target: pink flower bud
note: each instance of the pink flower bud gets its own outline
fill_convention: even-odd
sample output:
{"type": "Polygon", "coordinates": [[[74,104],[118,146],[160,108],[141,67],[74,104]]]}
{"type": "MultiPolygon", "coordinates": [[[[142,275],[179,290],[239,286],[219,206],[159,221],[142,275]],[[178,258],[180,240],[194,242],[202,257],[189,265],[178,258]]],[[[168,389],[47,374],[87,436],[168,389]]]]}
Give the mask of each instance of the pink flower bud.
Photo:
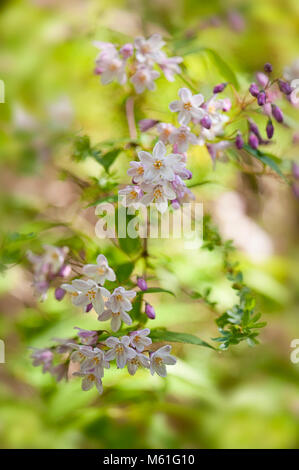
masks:
{"type": "Polygon", "coordinates": [[[239,150],[243,148],[244,144],[244,143],[241,133],[237,133],[239,134],[236,136],[235,144],[237,149],[239,149],[239,150]]]}
{"type": "Polygon", "coordinates": [[[85,312],[88,313],[93,307],[92,303],[91,303],[87,305],[85,309],[85,312]]]}
{"type": "Polygon", "coordinates": [[[146,282],[144,278],[140,277],[138,277],[137,280],[137,284],[140,289],[140,290],[145,291],[146,291],[148,287],[146,282]]]}
{"type": "Polygon", "coordinates": [[[147,303],[146,302],[145,310],[145,314],[147,315],[149,319],[155,319],[156,316],[155,311],[152,305],[151,305],[147,303]]]}
{"type": "Polygon", "coordinates": [[[66,291],[60,287],[59,287],[55,289],[55,295],[56,301],[57,299],[59,301],[63,299],[66,293],[66,291]]]}

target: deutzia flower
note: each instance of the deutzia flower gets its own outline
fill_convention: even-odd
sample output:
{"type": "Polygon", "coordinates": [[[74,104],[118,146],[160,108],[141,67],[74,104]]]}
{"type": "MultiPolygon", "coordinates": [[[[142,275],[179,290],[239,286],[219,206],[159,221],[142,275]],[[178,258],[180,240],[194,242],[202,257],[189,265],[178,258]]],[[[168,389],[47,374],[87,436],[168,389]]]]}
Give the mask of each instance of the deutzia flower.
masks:
{"type": "Polygon", "coordinates": [[[175,199],[176,195],[169,182],[164,182],[160,184],[153,187],[151,184],[143,185],[144,190],[149,192],[142,198],[141,202],[146,206],[152,203],[156,204],[157,210],[162,213],[165,212],[168,206],[168,200],[175,199]]]}
{"type": "Polygon", "coordinates": [[[131,300],[136,296],[136,292],[132,290],[127,290],[122,287],[117,287],[110,296],[108,301],[106,302],[106,306],[107,308],[112,310],[112,312],[126,312],[131,310],[132,308],[131,300]]]}
{"type": "Polygon", "coordinates": [[[197,143],[197,138],[195,134],[193,134],[187,126],[181,126],[181,127],[173,131],[173,132],[170,136],[169,140],[173,145],[176,144],[176,149],[179,153],[183,153],[187,151],[189,144],[196,145],[197,143]]]}
{"type": "Polygon", "coordinates": [[[132,177],[132,180],[134,184],[138,184],[142,182],[143,181],[144,169],[141,163],[140,162],[132,161],[130,163],[131,168],[127,171],[127,174],[132,177]]]}
{"type": "Polygon", "coordinates": [[[116,358],[117,368],[124,368],[127,362],[127,360],[132,359],[136,356],[136,352],[130,346],[130,339],[128,336],[124,336],[119,339],[115,337],[111,337],[106,340],[105,343],[110,349],[105,355],[106,360],[110,361],[116,358]]]}
{"type": "Polygon", "coordinates": [[[86,391],[90,390],[95,385],[97,389],[100,394],[102,394],[103,390],[102,382],[101,378],[96,375],[93,371],[81,371],[79,372],[74,372],[73,374],[74,376],[78,376],[83,378],[82,383],[82,391],[86,391]]]}
{"type": "Polygon", "coordinates": [[[108,369],[110,368],[110,364],[106,359],[104,352],[100,349],[96,347],[94,349],[89,351],[85,352],[86,358],[83,362],[81,366],[81,372],[84,372],[92,370],[96,376],[102,378],[104,375],[104,368],[108,369]]]}
{"type": "Polygon", "coordinates": [[[88,346],[96,344],[98,340],[98,335],[97,331],[92,330],[88,330],[82,329],[78,327],[75,327],[73,328],[79,330],[78,335],[78,336],[83,344],[88,346]]]}
{"type": "Polygon", "coordinates": [[[105,281],[108,280],[114,282],[116,278],[114,271],[109,267],[107,259],[104,255],[100,254],[96,260],[97,264],[88,264],[83,267],[83,273],[87,276],[95,280],[98,284],[104,285],[105,281]]]}
{"type": "Polygon", "coordinates": [[[119,330],[121,326],[122,321],[128,325],[132,325],[132,320],[128,313],[124,311],[112,312],[112,310],[108,309],[106,309],[98,318],[99,321],[105,321],[111,319],[111,328],[113,332],[115,332],[119,330]]]}
{"type": "Polygon", "coordinates": [[[87,354],[89,354],[91,350],[92,352],[92,347],[90,346],[82,345],[84,346],[73,343],[69,343],[69,346],[73,349],[74,349],[70,357],[70,360],[73,362],[79,362],[79,363],[83,361],[88,357],[87,354]]]}
{"type": "Polygon", "coordinates": [[[193,95],[189,89],[185,88],[181,88],[179,91],[180,100],[173,101],[169,106],[170,110],[173,112],[179,112],[178,120],[181,125],[188,125],[192,118],[196,119],[200,119],[203,117],[204,113],[203,109],[200,108],[204,101],[202,94],[193,95]]]}
{"type": "Polygon", "coordinates": [[[173,82],[174,80],[174,76],[175,74],[179,74],[181,73],[181,69],[178,64],[182,62],[184,58],[178,57],[170,57],[168,58],[165,54],[165,57],[158,64],[163,72],[165,76],[165,77],[168,81],[173,82]]]}
{"type": "Polygon", "coordinates": [[[33,366],[37,366],[42,365],[43,367],[43,373],[44,373],[51,370],[53,358],[53,353],[50,349],[46,349],[30,348],[34,350],[34,351],[31,356],[31,359],[33,359],[33,366]]]}
{"type": "Polygon", "coordinates": [[[159,183],[162,179],[170,181],[173,180],[177,171],[181,171],[186,166],[182,161],[182,156],[178,154],[172,154],[166,155],[166,148],[162,141],[158,141],[155,146],[153,150],[153,155],[145,151],[139,151],[138,156],[144,168],[144,179],[145,183],[159,183]]]}
{"type": "Polygon", "coordinates": [[[135,39],[134,44],[136,51],[136,58],[139,62],[143,63],[149,61],[150,63],[155,62],[163,61],[164,55],[160,50],[165,44],[160,34],[153,34],[148,40],[143,37],[139,37],[135,39]]]}
{"type": "Polygon", "coordinates": [[[152,344],[152,340],[151,339],[147,337],[150,333],[150,329],[149,328],[145,328],[145,329],[133,332],[130,335],[131,345],[139,352],[141,352],[151,344],[152,344]]]}
{"type": "Polygon", "coordinates": [[[162,377],[166,377],[167,375],[166,365],[173,365],[177,362],[175,357],[170,354],[170,352],[172,348],[170,345],[167,345],[162,347],[153,353],[151,354],[150,361],[150,371],[153,376],[155,372],[160,376],[162,377]]]}
{"type": "Polygon", "coordinates": [[[127,78],[125,70],[125,60],[120,58],[116,49],[113,44],[107,43],[102,43],[97,41],[93,43],[97,47],[103,49],[103,52],[100,53],[96,59],[96,73],[99,73],[101,76],[101,81],[103,85],[109,84],[114,80],[118,81],[118,83],[122,85],[126,82],[127,78]]]}
{"type": "Polygon", "coordinates": [[[91,303],[93,307],[98,315],[102,313],[104,309],[104,297],[109,297],[110,295],[109,291],[106,289],[97,285],[95,281],[91,280],[83,281],[85,280],[74,279],[71,284],[64,284],[60,287],[71,293],[72,299],[74,305],[79,306],[85,309],[91,303]]]}
{"type": "Polygon", "coordinates": [[[122,205],[126,207],[131,206],[129,205],[134,205],[138,204],[140,200],[143,195],[143,191],[137,186],[125,186],[127,187],[123,189],[118,192],[120,196],[123,196],[122,201],[122,205]]]}
{"type": "Polygon", "coordinates": [[[135,87],[135,91],[139,94],[143,92],[146,88],[151,91],[155,90],[155,85],[154,80],[157,79],[160,75],[160,73],[145,66],[139,66],[136,71],[134,75],[131,77],[131,81],[135,87]]]}
{"type": "Polygon", "coordinates": [[[176,128],[171,124],[167,123],[161,123],[157,125],[157,130],[159,133],[159,140],[160,140],[165,144],[170,143],[170,138],[173,132],[176,128]]]}
{"type": "Polygon", "coordinates": [[[133,376],[136,372],[139,367],[142,367],[149,368],[150,364],[149,359],[148,357],[141,353],[136,353],[135,357],[131,359],[127,360],[127,366],[129,374],[133,376]]]}

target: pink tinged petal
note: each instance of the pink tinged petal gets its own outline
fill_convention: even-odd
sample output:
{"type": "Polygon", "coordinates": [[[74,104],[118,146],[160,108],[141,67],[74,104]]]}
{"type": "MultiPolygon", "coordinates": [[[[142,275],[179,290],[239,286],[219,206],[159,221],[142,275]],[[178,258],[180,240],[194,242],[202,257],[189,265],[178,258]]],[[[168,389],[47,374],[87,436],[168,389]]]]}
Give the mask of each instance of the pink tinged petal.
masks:
{"type": "Polygon", "coordinates": [[[100,321],[104,321],[108,320],[112,317],[112,313],[111,310],[107,309],[109,310],[104,310],[102,314],[98,316],[98,320],[100,321]]]}
{"type": "Polygon", "coordinates": [[[75,306],[85,307],[86,306],[89,304],[89,300],[86,296],[86,295],[82,293],[77,296],[72,298],[72,301],[75,306]]]}
{"type": "Polygon", "coordinates": [[[136,351],[133,349],[129,347],[127,347],[126,350],[126,352],[128,359],[133,359],[136,355],[136,351]]]}
{"type": "Polygon", "coordinates": [[[116,354],[114,349],[112,349],[108,351],[105,354],[105,359],[106,361],[110,361],[115,359],[116,354]]]}
{"type": "Polygon", "coordinates": [[[181,102],[177,100],[172,102],[171,102],[169,106],[169,108],[172,112],[176,112],[180,111],[181,107],[181,102]]]}
{"type": "Polygon", "coordinates": [[[78,280],[80,279],[75,279],[72,283],[76,290],[84,291],[88,289],[88,283],[86,281],[78,280]]]}
{"type": "Polygon", "coordinates": [[[194,106],[197,107],[201,106],[204,101],[203,95],[201,94],[197,94],[192,96],[192,101],[191,101],[194,106]]]}
{"type": "Polygon", "coordinates": [[[121,317],[125,324],[126,323],[129,327],[132,323],[132,318],[125,312],[124,311],[121,315],[121,317]]]}
{"type": "Polygon", "coordinates": [[[113,315],[111,321],[111,328],[113,332],[117,332],[120,329],[121,325],[121,321],[120,316],[113,315]]]}
{"type": "Polygon", "coordinates": [[[165,364],[161,363],[162,364],[155,364],[155,370],[158,375],[164,378],[167,376],[167,372],[165,364]]]}
{"type": "Polygon", "coordinates": [[[103,387],[101,379],[97,379],[95,385],[96,383],[96,387],[99,393],[102,394],[103,390],[103,387]]]}
{"type": "Polygon", "coordinates": [[[131,299],[135,298],[136,294],[136,292],[132,290],[128,291],[126,291],[126,296],[130,298],[131,299]]]}
{"type": "Polygon", "coordinates": [[[192,96],[192,95],[191,91],[187,88],[181,88],[179,91],[179,96],[184,103],[189,102],[191,102],[192,96]]]}
{"type": "Polygon", "coordinates": [[[96,261],[98,265],[102,265],[103,264],[108,265],[107,259],[103,254],[99,254],[96,259],[96,261]]]}
{"type": "Polygon", "coordinates": [[[89,378],[88,377],[84,377],[82,381],[82,389],[83,391],[87,391],[91,389],[93,387],[94,383],[94,381],[89,380],[89,378]]]}
{"type": "Polygon", "coordinates": [[[114,272],[111,268],[108,268],[108,271],[106,275],[106,279],[112,282],[114,282],[116,280],[116,276],[114,272]]]}
{"type": "Polygon", "coordinates": [[[162,141],[158,141],[154,147],[153,152],[153,156],[156,158],[160,158],[160,159],[164,157],[166,153],[166,148],[163,142],[162,141]]]}
{"type": "Polygon", "coordinates": [[[178,118],[178,122],[182,125],[188,125],[191,119],[191,115],[190,112],[183,110],[179,112],[178,118]]]}
{"type": "Polygon", "coordinates": [[[94,308],[97,314],[99,315],[103,312],[104,308],[104,301],[101,292],[98,290],[96,293],[95,298],[92,302],[94,308]]]}
{"type": "Polygon", "coordinates": [[[120,342],[126,346],[129,346],[130,342],[130,340],[129,336],[126,335],[122,337],[120,341],[122,341],[120,342]]]}
{"type": "Polygon", "coordinates": [[[152,164],[153,160],[153,159],[152,155],[148,152],[144,151],[139,151],[138,154],[138,156],[141,162],[147,164],[152,164]]]}
{"type": "Polygon", "coordinates": [[[125,367],[127,360],[127,356],[125,351],[120,352],[122,353],[117,353],[116,356],[116,361],[118,368],[122,369],[123,368],[125,367]]]}
{"type": "Polygon", "coordinates": [[[98,271],[98,266],[96,265],[90,264],[83,266],[83,273],[88,276],[94,276],[98,271]]]}
{"type": "Polygon", "coordinates": [[[118,338],[116,338],[112,336],[106,339],[105,344],[109,347],[115,347],[119,342],[118,338]]]}
{"type": "Polygon", "coordinates": [[[163,356],[163,362],[168,365],[175,365],[177,361],[176,358],[170,355],[165,355],[167,356],[163,356]]]}
{"type": "Polygon", "coordinates": [[[202,109],[198,108],[199,109],[193,108],[192,108],[190,112],[191,112],[192,117],[196,118],[197,119],[201,119],[204,115],[204,111],[202,109]]]}
{"type": "Polygon", "coordinates": [[[138,365],[129,361],[128,360],[127,366],[129,374],[133,376],[136,372],[138,368],[138,365]]]}

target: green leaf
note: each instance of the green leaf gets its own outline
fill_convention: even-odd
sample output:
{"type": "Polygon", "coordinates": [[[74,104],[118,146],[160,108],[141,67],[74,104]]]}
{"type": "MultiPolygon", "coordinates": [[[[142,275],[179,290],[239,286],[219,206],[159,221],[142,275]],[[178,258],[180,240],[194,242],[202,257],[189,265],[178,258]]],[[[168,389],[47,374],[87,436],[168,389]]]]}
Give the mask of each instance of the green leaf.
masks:
{"type": "Polygon", "coordinates": [[[121,148],[115,148],[117,149],[113,149],[101,155],[101,156],[95,153],[93,156],[97,162],[101,164],[108,173],[110,167],[113,163],[119,154],[122,150],[121,148]]]}
{"type": "Polygon", "coordinates": [[[259,150],[252,149],[248,144],[245,144],[244,147],[245,150],[264,164],[268,166],[273,170],[287,182],[289,182],[288,181],[281,171],[279,167],[275,161],[274,161],[273,157],[267,154],[263,153],[259,150]]]}
{"type": "Polygon", "coordinates": [[[137,292],[137,295],[152,293],[167,293],[173,296],[175,296],[175,294],[169,290],[164,289],[162,288],[156,287],[152,287],[150,288],[149,288],[145,291],[143,291],[137,292]]]}
{"type": "Polygon", "coordinates": [[[202,340],[198,337],[192,334],[175,332],[168,331],[165,329],[152,329],[150,335],[150,336],[153,341],[162,341],[177,342],[207,347],[216,350],[213,346],[202,340]]]}
{"type": "Polygon", "coordinates": [[[118,200],[118,195],[107,195],[109,196],[105,196],[99,199],[94,202],[93,202],[86,206],[86,208],[89,207],[95,206],[101,203],[106,202],[112,202],[110,203],[117,202],[118,200]]]}
{"type": "Polygon", "coordinates": [[[120,283],[121,283],[127,280],[130,276],[134,268],[134,263],[129,262],[127,263],[121,264],[116,270],[116,275],[119,282],[120,283]]]}
{"type": "Polygon", "coordinates": [[[209,48],[201,47],[194,47],[181,53],[184,55],[194,54],[197,53],[207,57],[217,70],[220,76],[226,81],[234,85],[235,89],[239,89],[239,84],[236,75],[229,65],[225,62],[215,50],[209,48]]]}

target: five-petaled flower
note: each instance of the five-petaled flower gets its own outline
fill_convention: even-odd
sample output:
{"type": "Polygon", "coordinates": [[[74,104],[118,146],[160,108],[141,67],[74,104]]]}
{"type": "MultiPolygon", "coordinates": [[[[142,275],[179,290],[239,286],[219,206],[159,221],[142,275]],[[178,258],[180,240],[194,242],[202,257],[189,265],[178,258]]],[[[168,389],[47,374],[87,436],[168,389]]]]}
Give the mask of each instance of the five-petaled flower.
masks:
{"type": "Polygon", "coordinates": [[[105,321],[111,319],[111,328],[113,332],[115,332],[119,330],[121,326],[121,322],[123,321],[125,323],[130,326],[132,323],[132,319],[127,312],[121,310],[114,313],[111,309],[107,309],[103,311],[103,312],[98,318],[99,321],[105,321]]]}
{"type": "Polygon", "coordinates": [[[185,164],[182,160],[182,155],[178,154],[172,154],[166,155],[166,148],[162,141],[158,141],[154,147],[152,154],[148,152],[144,151],[139,151],[138,156],[144,168],[144,182],[146,183],[157,184],[163,180],[172,181],[175,177],[175,173],[181,171],[185,168],[185,164]]]}
{"type": "Polygon", "coordinates": [[[149,358],[144,354],[140,353],[137,352],[135,356],[131,359],[127,359],[127,367],[129,374],[133,376],[136,372],[139,367],[142,367],[149,368],[150,364],[149,358]]]}
{"type": "Polygon", "coordinates": [[[132,299],[136,296],[136,292],[132,290],[126,290],[125,288],[121,287],[117,287],[110,296],[108,301],[105,304],[107,308],[112,310],[112,312],[126,312],[131,310],[132,309],[132,305],[131,303],[132,299]]]}
{"type": "Polygon", "coordinates": [[[188,125],[192,118],[196,119],[200,119],[204,116],[204,112],[202,108],[200,108],[204,101],[203,95],[201,94],[192,95],[191,91],[187,88],[181,88],[179,91],[180,100],[173,101],[169,106],[170,110],[173,112],[178,112],[178,122],[182,125],[188,125]]]}
{"type": "Polygon", "coordinates": [[[78,376],[83,378],[82,383],[82,391],[86,391],[90,390],[93,386],[96,386],[97,390],[101,395],[103,391],[103,387],[101,377],[97,376],[94,371],[81,371],[79,372],[75,372],[74,371],[73,376],[78,376]]]}
{"type": "Polygon", "coordinates": [[[127,360],[132,359],[136,356],[136,352],[130,346],[130,339],[128,336],[124,336],[120,338],[113,337],[109,337],[105,342],[105,343],[110,349],[106,352],[105,357],[107,361],[112,361],[110,360],[116,359],[117,367],[120,368],[124,368],[127,362],[127,360]]]}
{"type": "Polygon", "coordinates": [[[115,272],[109,267],[108,262],[106,258],[103,254],[99,254],[96,260],[96,264],[88,264],[83,267],[83,273],[90,278],[94,279],[98,284],[104,285],[105,281],[107,280],[112,282],[116,280],[115,272]]]}
{"type": "Polygon", "coordinates": [[[152,345],[152,340],[147,336],[151,333],[149,328],[145,328],[145,329],[132,332],[130,334],[131,345],[139,352],[143,352],[151,343],[152,345]]]}
{"type": "Polygon", "coordinates": [[[86,359],[82,362],[81,367],[81,371],[84,372],[92,370],[96,376],[102,378],[104,375],[104,368],[108,369],[110,368],[110,364],[107,360],[105,356],[105,353],[100,349],[96,347],[94,349],[86,351],[85,352],[86,359]]]}
{"type": "Polygon", "coordinates": [[[176,358],[170,354],[170,352],[172,348],[170,345],[165,345],[160,348],[150,355],[150,371],[153,376],[155,372],[160,376],[162,377],[166,377],[167,375],[166,365],[172,365],[176,364],[176,358]]]}
{"type": "Polygon", "coordinates": [[[79,306],[85,309],[89,304],[93,304],[92,305],[98,315],[100,315],[103,311],[105,302],[104,298],[109,298],[110,294],[108,290],[103,287],[98,286],[94,280],[88,279],[87,281],[79,279],[72,280],[72,284],[64,284],[60,287],[71,293],[72,301],[74,305],[79,306]]]}

